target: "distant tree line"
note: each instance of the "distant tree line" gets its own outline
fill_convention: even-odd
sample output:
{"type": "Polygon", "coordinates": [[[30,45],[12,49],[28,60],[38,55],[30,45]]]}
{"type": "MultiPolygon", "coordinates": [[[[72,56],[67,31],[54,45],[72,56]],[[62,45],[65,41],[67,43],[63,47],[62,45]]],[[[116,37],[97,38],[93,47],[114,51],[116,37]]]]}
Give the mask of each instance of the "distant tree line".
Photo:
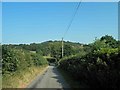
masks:
{"type": "MultiPolygon", "coordinates": [[[[58,60],[62,58],[61,55],[62,45],[61,41],[46,41],[48,42],[38,43],[24,44],[15,45],[9,44],[10,45],[5,45],[3,46],[8,46],[12,48],[23,49],[29,51],[37,51],[35,52],[43,56],[50,56],[56,58],[58,60]]],[[[84,51],[89,49],[89,46],[84,44],[77,43],[73,43],[68,41],[66,43],[64,40],[64,56],[74,55],[80,52],[84,52],[84,51]],[[85,47],[87,48],[82,48],[85,47]]]]}

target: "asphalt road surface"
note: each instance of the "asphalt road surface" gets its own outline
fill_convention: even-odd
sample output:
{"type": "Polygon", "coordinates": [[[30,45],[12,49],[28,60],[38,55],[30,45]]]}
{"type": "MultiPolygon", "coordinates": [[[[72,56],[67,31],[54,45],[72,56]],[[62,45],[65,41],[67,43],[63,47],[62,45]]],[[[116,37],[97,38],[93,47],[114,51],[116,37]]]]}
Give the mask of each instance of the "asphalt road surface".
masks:
{"type": "Polygon", "coordinates": [[[44,74],[37,76],[37,78],[31,82],[30,86],[29,84],[27,88],[69,88],[69,86],[66,82],[63,77],[60,73],[55,66],[49,66],[47,70],[46,70],[44,74]]]}

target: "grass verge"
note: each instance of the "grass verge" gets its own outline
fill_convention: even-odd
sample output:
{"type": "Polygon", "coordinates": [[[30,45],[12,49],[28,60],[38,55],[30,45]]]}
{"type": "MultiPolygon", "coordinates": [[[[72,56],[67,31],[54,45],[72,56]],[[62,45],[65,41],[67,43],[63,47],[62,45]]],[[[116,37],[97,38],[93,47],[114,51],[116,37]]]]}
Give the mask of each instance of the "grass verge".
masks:
{"type": "Polygon", "coordinates": [[[45,66],[34,67],[36,66],[32,67],[30,67],[26,69],[23,71],[18,71],[11,75],[4,75],[2,78],[2,88],[25,88],[31,81],[35,79],[38,74],[42,74],[47,68],[47,65],[43,65],[45,66]]]}
{"type": "Polygon", "coordinates": [[[69,84],[70,88],[74,90],[76,88],[88,88],[85,84],[81,83],[80,82],[80,81],[75,80],[69,73],[65,71],[60,68],[58,68],[58,69],[68,84],[69,84]]]}

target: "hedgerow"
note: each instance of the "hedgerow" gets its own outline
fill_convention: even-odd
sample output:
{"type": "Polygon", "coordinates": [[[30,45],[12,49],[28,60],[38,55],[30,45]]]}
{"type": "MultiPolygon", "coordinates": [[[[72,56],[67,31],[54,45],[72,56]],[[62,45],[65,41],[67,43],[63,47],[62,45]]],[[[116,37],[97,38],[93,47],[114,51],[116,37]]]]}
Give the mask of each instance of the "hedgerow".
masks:
{"type": "Polygon", "coordinates": [[[47,64],[47,60],[41,56],[35,53],[32,53],[28,51],[22,50],[24,49],[19,49],[11,48],[8,46],[4,46],[6,45],[2,46],[2,73],[5,74],[11,74],[11,73],[19,70],[23,70],[30,67],[35,66],[39,66],[47,64]]]}
{"type": "Polygon", "coordinates": [[[101,48],[100,50],[92,52],[82,56],[75,56],[67,58],[67,57],[62,59],[61,61],[60,59],[59,66],[60,68],[66,71],[76,80],[86,84],[87,85],[92,88],[120,88],[119,84],[120,82],[120,52],[118,52],[118,48],[101,48]]]}

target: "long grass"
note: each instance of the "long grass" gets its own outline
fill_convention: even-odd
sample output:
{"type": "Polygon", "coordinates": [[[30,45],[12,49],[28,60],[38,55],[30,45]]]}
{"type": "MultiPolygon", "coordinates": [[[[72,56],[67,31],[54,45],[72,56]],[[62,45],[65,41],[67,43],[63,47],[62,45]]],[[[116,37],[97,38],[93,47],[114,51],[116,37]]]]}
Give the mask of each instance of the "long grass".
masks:
{"type": "Polygon", "coordinates": [[[41,74],[47,69],[47,65],[43,65],[45,66],[34,67],[36,66],[32,67],[30,67],[24,70],[15,72],[14,74],[10,75],[6,75],[2,77],[2,88],[23,88],[27,87],[28,83],[29,85],[31,81],[34,80],[37,75],[41,74]]]}

